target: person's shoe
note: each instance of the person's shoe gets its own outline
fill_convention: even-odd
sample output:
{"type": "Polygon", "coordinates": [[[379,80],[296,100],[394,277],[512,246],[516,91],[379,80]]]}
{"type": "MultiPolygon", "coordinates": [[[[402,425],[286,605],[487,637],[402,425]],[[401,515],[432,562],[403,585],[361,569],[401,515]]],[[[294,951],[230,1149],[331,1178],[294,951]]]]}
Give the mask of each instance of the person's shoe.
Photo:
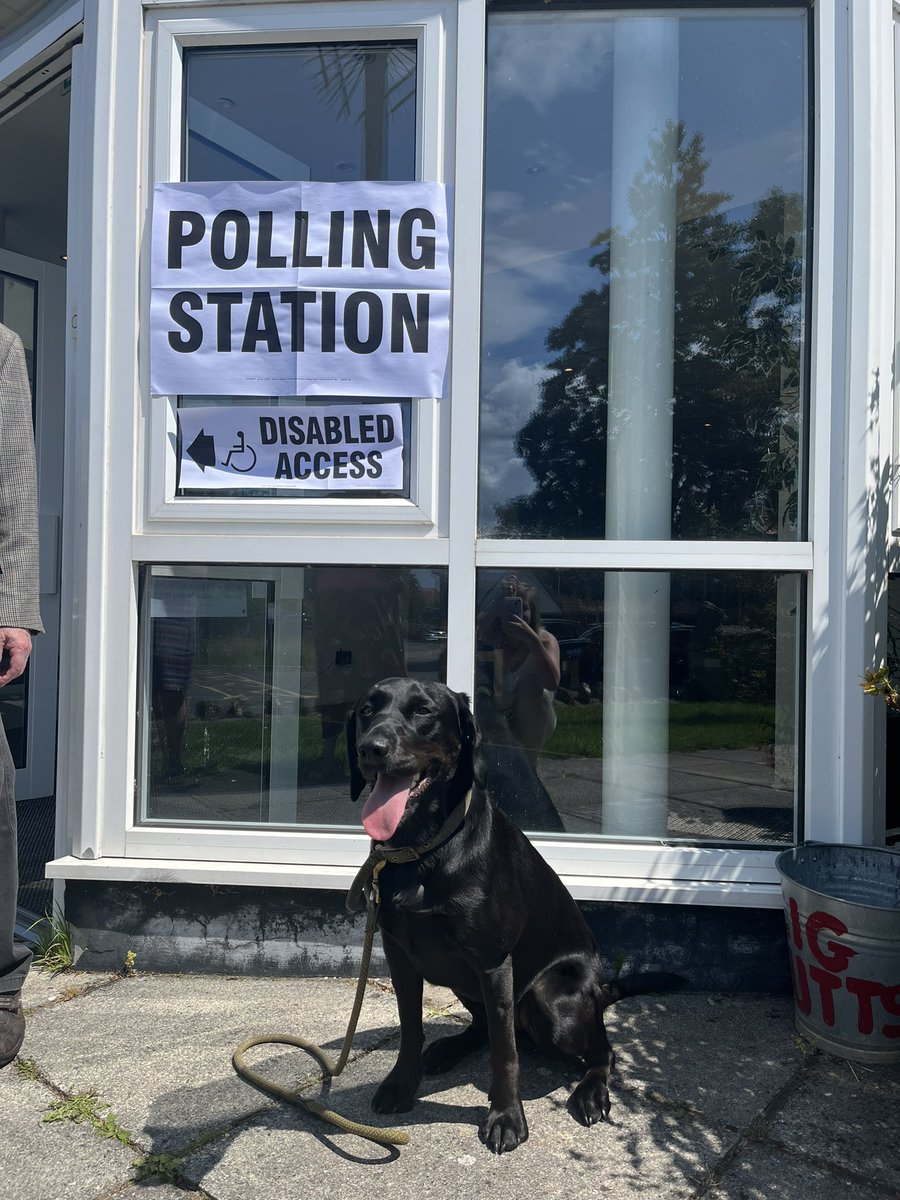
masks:
{"type": "Polygon", "coordinates": [[[0,1068],[5,1067],[15,1058],[21,1048],[25,1033],[25,1021],[22,1011],[22,1003],[21,990],[14,993],[0,993],[0,1068]]]}

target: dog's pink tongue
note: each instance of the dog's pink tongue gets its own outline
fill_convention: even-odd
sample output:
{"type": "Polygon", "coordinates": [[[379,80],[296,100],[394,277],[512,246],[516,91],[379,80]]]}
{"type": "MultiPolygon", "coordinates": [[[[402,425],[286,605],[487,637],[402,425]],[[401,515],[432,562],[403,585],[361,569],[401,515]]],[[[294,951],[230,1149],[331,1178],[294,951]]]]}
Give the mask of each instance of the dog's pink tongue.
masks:
{"type": "Polygon", "coordinates": [[[361,814],[363,827],[372,840],[378,842],[387,841],[397,829],[404,812],[414,776],[388,776],[380,774],[366,800],[361,814]]]}

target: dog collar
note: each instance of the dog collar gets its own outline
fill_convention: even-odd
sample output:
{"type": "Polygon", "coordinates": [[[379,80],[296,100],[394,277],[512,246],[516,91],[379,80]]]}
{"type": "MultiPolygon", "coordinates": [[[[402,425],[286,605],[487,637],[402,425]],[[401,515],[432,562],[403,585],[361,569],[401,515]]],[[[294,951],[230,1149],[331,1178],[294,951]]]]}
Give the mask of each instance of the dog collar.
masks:
{"type": "Polygon", "coordinates": [[[420,847],[391,847],[379,842],[373,842],[371,852],[353,880],[345,901],[346,911],[353,913],[358,908],[360,898],[371,882],[376,904],[378,902],[377,887],[377,874],[386,863],[401,864],[415,862],[448,840],[464,822],[473,795],[471,789],[464,799],[452,810],[439,829],[434,839],[420,847]]]}

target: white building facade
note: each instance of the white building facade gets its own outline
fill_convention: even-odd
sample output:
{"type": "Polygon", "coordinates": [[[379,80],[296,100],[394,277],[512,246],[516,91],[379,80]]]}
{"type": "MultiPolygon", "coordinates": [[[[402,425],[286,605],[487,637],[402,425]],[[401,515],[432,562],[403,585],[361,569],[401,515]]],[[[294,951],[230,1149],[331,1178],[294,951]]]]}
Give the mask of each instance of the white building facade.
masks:
{"type": "MultiPolygon", "coordinates": [[[[44,638],[38,640],[27,688],[3,712],[18,737],[20,803],[56,796],[56,843],[46,872],[58,885],[231,885],[248,899],[271,887],[339,896],[368,852],[342,758],[345,713],[370,682],[396,673],[443,681],[475,698],[498,795],[581,901],[780,910],[776,852],[804,839],[884,845],[900,823],[886,778],[887,712],[859,686],[865,671],[893,661],[887,584],[895,563],[896,121],[896,13],[891,2],[737,5],[445,0],[243,3],[64,0],[34,7],[0,39],[0,151],[17,169],[0,186],[0,321],[21,328],[32,365],[41,487],[44,638]],[[309,421],[308,409],[385,411],[372,395],[151,394],[150,234],[154,184],[223,181],[432,181],[447,187],[452,285],[445,394],[391,397],[402,431],[402,469],[392,488],[354,490],[333,474],[306,490],[241,478],[227,491],[183,485],[182,411],[264,407],[309,421]],[[559,687],[534,687],[489,626],[505,581],[559,652],[559,687]]],[[[217,302],[230,348],[259,333],[235,300],[217,302]]]]}

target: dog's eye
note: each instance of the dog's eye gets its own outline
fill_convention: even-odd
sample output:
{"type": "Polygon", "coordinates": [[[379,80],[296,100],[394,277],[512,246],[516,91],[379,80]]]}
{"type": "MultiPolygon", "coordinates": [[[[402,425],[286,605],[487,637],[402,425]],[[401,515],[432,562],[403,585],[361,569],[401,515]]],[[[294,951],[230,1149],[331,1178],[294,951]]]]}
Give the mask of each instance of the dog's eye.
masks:
{"type": "Polygon", "coordinates": [[[358,715],[365,718],[370,717],[374,711],[372,705],[369,703],[364,703],[358,711],[358,715]]]}
{"type": "Polygon", "coordinates": [[[431,715],[431,710],[427,705],[421,704],[414,707],[411,715],[425,717],[431,715]]]}

